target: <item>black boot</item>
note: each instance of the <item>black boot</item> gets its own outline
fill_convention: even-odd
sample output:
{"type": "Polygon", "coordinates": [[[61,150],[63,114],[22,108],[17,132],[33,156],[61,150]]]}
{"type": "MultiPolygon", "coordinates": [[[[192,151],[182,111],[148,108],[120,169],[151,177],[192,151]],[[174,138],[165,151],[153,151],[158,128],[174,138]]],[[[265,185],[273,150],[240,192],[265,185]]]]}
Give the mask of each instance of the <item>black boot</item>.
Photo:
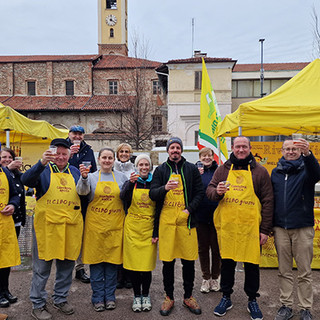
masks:
{"type": "Polygon", "coordinates": [[[13,296],[8,290],[6,290],[3,295],[9,302],[11,304],[15,303],[15,301],[16,303],[18,299],[17,296],[13,296]]]}
{"type": "Polygon", "coordinates": [[[79,280],[84,283],[90,283],[90,278],[86,273],[84,269],[81,269],[77,271],[76,272],[75,278],[79,280]]]}
{"type": "Polygon", "coordinates": [[[4,296],[3,294],[0,294],[0,308],[4,308],[9,307],[10,303],[9,302],[4,296]]]}

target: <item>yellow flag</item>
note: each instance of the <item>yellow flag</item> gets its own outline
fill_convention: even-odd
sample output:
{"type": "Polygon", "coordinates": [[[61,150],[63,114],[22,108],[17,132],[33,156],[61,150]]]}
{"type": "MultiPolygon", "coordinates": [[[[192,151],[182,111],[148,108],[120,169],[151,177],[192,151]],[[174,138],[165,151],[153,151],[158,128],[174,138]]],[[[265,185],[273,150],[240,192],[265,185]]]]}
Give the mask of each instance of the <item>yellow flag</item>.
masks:
{"type": "Polygon", "coordinates": [[[217,139],[217,126],[220,121],[221,123],[221,117],[217,102],[211,83],[204,60],[202,57],[202,85],[201,89],[200,112],[200,120],[199,131],[198,148],[201,149],[204,147],[209,147],[214,151],[215,155],[215,159],[218,163],[224,162],[228,159],[228,154],[226,142],[225,138],[223,137],[220,138],[220,145],[221,157],[220,162],[218,160],[219,153],[217,139]]]}

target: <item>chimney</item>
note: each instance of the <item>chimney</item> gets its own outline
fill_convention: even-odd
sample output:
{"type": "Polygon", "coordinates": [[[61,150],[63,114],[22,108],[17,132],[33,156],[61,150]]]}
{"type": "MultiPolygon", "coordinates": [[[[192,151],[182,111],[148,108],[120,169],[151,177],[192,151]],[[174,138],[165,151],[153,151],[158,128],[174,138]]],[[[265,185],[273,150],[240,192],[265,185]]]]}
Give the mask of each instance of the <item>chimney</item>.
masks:
{"type": "Polygon", "coordinates": [[[196,50],[194,51],[194,55],[195,59],[197,57],[207,57],[207,53],[202,53],[201,50],[196,50]]]}

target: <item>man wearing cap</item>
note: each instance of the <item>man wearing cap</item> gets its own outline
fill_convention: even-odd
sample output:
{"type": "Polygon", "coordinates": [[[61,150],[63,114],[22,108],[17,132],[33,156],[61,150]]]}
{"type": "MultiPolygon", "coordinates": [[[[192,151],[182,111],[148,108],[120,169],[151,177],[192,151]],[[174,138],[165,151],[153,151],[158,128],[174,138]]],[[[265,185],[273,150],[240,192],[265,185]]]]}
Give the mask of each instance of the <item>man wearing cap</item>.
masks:
{"type": "Polygon", "coordinates": [[[184,296],[183,305],[189,309],[193,314],[201,314],[201,309],[197,302],[192,296],[195,271],[194,266],[194,261],[198,259],[198,247],[196,230],[195,225],[195,217],[196,211],[204,195],[201,177],[199,171],[194,164],[187,162],[185,158],[181,155],[183,151],[183,145],[181,139],[177,137],[173,137],[167,141],[167,151],[169,156],[166,162],[159,166],[155,170],[149,193],[151,199],[156,201],[156,212],[154,238],[159,237],[159,257],[163,262],[163,280],[166,297],[161,306],[160,314],[166,316],[170,314],[174,305],[174,267],[176,258],[180,258],[182,263],[182,271],[184,291],[184,296]]]}
{"type": "Polygon", "coordinates": [[[33,242],[33,274],[30,292],[30,296],[33,306],[32,316],[36,319],[41,320],[52,319],[52,315],[48,312],[46,306],[47,294],[45,290],[46,284],[50,274],[53,259],[56,259],[56,274],[53,297],[54,307],[58,309],[63,313],[67,315],[74,313],[73,308],[68,304],[67,299],[68,292],[72,282],[72,273],[74,266],[74,262],[79,255],[81,246],[83,229],[83,219],[81,213],[80,199],[76,191],[76,184],[80,176],[79,170],[73,166],[69,165],[68,161],[70,157],[70,143],[65,139],[54,139],[50,144],[57,147],[56,154],[49,149],[44,152],[41,160],[22,175],[21,179],[23,184],[30,187],[36,188],[37,202],[35,210],[33,242]]]}
{"type": "MultiPolygon", "coordinates": [[[[83,127],[79,125],[75,125],[70,127],[68,136],[67,140],[70,144],[71,155],[69,161],[70,165],[72,165],[79,169],[79,165],[88,160],[91,164],[90,172],[95,172],[97,169],[94,153],[90,145],[87,144],[84,140],[84,135],[85,131],[83,127]]],[[[75,277],[79,280],[84,283],[90,283],[90,277],[86,274],[84,266],[81,259],[81,254],[77,259],[75,267],[76,273],[75,277]]],[[[82,214],[84,218],[87,210],[88,202],[87,197],[81,197],[81,202],[82,214]]]]}

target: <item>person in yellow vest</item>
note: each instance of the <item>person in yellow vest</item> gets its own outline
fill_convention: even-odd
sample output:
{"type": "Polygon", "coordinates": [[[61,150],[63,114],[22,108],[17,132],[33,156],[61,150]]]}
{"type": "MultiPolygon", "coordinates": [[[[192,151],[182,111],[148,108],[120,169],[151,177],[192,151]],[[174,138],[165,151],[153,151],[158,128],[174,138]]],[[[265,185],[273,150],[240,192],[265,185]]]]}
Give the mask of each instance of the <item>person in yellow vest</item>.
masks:
{"type": "Polygon", "coordinates": [[[50,143],[57,148],[54,152],[50,148],[44,152],[41,160],[22,175],[21,180],[24,185],[35,188],[37,200],[34,219],[33,242],[33,274],[30,292],[30,296],[33,306],[32,315],[35,319],[44,320],[53,318],[46,306],[47,294],[45,288],[50,273],[53,260],[56,259],[56,273],[53,298],[53,306],[67,315],[74,314],[74,309],[67,301],[68,292],[72,282],[72,274],[75,260],[79,257],[83,232],[83,221],[81,210],[80,199],[76,191],[76,184],[80,176],[79,170],[68,163],[70,155],[69,143],[64,139],[55,139],[50,143]]]}
{"type": "Polygon", "coordinates": [[[124,185],[120,195],[127,213],[124,226],[123,263],[124,268],[129,271],[129,275],[132,282],[134,294],[132,308],[133,312],[150,311],[152,307],[149,293],[152,277],[152,271],[156,267],[157,248],[156,243],[158,239],[153,237],[155,209],[155,202],[149,198],[149,190],[153,175],[149,172],[153,169],[150,157],[145,154],[139,154],[135,160],[135,165],[137,172],[131,173],[130,178],[124,185]]]}
{"type": "MultiPolygon", "coordinates": [[[[187,307],[193,314],[201,314],[201,308],[195,299],[192,295],[195,272],[194,261],[198,259],[198,246],[196,230],[196,211],[204,195],[203,185],[199,171],[195,165],[186,161],[182,156],[183,146],[181,139],[177,137],[173,137],[168,140],[167,145],[168,158],[166,162],[156,168],[151,185],[149,195],[152,200],[156,201],[156,218],[155,227],[159,223],[159,259],[163,261],[163,280],[166,297],[161,306],[160,314],[166,316],[170,314],[174,305],[174,267],[176,258],[180,258],[183,266],[182,270],[184,294],[183,306],[187,307]]],[[[155,237],[158,236],[155,232],[155,237]]]]}
{"type": "Polygon", "coordinates": [[[229,159],[216,170],[206,192],[208,198],[213,201],[220,201],[214,213],[214,224],[217,231],[220,253],[222,261],[221,270],[221,289],[223,296],[219,304],[215,308],[213,313],[217,316],[223,316],[232,308],[231,295],[233,290],[236,262],[244,262],[245,278],[244,290],[248,297],[248,304],[247,308],[252,320],[262,320],[263,316],[256,299],[259,295],[259,277],[260,246],[265,244],[272,229],[273,219],[273,191],[270,177],[266,169],[255,160],[251,152],[250,140],[246,137],[241,136],[234,138],[232,144],[232,152],[229,159]]]}
{"type": "Polygon", "coordinates": [[[12,216],[21,203],[12,178],[8,169],[0,165],[0,308],[4,308],[9,307],[11,295],[8,289],[8,282],[10,267],[18,265],[21,263],[20,258],[20,253],[16,233],[14,221],[12,216]]]}
{"type": "Polygon", "coordinates": [[[79,167],[81,174],[77,187],[77,191],[79,195],[89,195],[89,202],[86,215],[83,244],[82,255],[83,262],[90,265],[90,279],[92,291],[92,303],[95,311],[100,312],[106,310],[111,310],[116,308],[115,297],[115,293],[117,281],[117,268],[123,261],[123,227],[125,215],[122,202],[120,198],[120,191],[124,183],[127,179],[123,173],[113,170],[115,155],[113,150],[109,148],[104,148],[99,151],[98,160],[101,169],[93,173],[89,173],[90,168],[86,168],[82,163],[79,167]]]}

